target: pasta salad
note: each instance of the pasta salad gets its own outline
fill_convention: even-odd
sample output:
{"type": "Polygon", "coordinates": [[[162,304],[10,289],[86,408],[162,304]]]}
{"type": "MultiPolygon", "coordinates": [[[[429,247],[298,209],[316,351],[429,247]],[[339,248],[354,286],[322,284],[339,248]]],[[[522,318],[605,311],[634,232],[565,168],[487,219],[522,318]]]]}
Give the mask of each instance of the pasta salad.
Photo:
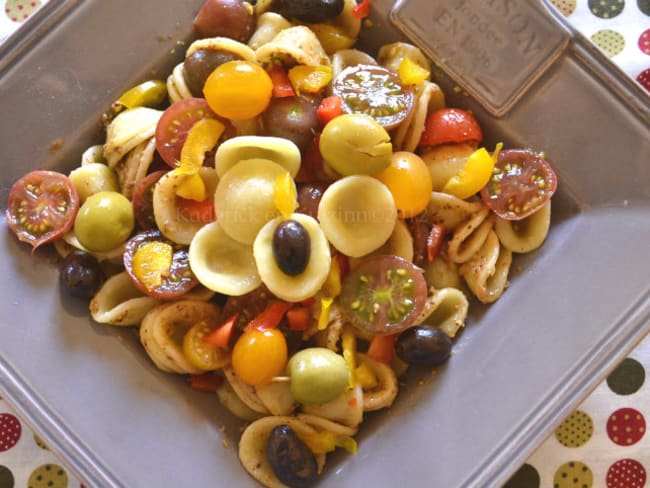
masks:
{"type": "Polygon", "coordinates": [[[50,244],[59,253],[60,286],[89,303],[90,316],[98,323],[137,328],[144,351],[159,370],[186,376],[192,388],[214,394],[223,406],[246,423],[237,448],[242,467],[266,487],[312,487],[325,467],[326,455],[338,448],[357,452],[355,437],[366,413],[391,407],[399,391],[398,378],[409,368],[435,368],[449,359],[454,339],[464,326],[471,302],[493,303],[506,291],[513,254],[528,253],[542,245],[550,229],[552,197],[558,181],[543,153],[529,148],[484,147],[482,130],[473,112],[446,105],[445,95],[432,78],[430,62],[418,48],[402,41],[386,44],[373,55],[354,48],[371,7],[369,0],[260,0],[253,4],[240,0],[206,0],[194,20],[195,39],[166,80],[148,80],[127,90],[104,115],[105,143],[88,148],[70,174],[35,169],[18,180],[11,189],[6,210],[7,223],[18,239],[36,248],[50,244]]]}

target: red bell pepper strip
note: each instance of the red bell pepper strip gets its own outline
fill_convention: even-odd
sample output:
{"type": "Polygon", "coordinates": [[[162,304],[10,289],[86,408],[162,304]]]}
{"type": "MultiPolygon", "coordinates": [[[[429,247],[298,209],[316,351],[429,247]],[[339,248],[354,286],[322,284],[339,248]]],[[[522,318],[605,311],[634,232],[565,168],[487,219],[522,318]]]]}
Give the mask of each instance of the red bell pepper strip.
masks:
{"type": "Polygon", "coordinates": [[[229,342],[240,313],[235,313],[218,327],[213,331],[203,337],[203,341],[208,344],[218,348],[229,349],[229,342]]]}
{"type": "Polygon", "coordinates": [[[222,376],[209,373],[202,374],[192,375],[188,377],[188,381],[192,389],[203,392],[212,393],[216,392],[222,385],[225,379],[222,376]]]}
{"type": "Polygon", "coordinates": [[[278,300],[272,300],[261,313],[252,319],[245,328],[246,331],[257,330],[265,330],[272,329],[278,326],[286,312],[291,308],[292,304],[290,303],[278,300]]]}
{"type": "Polygon", "coordinates": [[[439,253],[443,243],[446,230],[444,226],[440,224],[433,224],[433,225],[429,234],[427,237],[426,246],[427,244],[427,259],[428,263],[432,263],[435,259],[439,253]]]}
{"type": "Polygon", "coordinates": [[[286,70],[281,65],[273,65],[267,71],[273,83],[273,97],[279,98],[295,96],[295,92],[289,78],[286,70]]]}
{"type": "Polygon", "coordinates": [[[370,342],[369,348],[367,353],[369,357],[375,360],[386,364],[390,364],[394,351],[394,346],[398,336],[398,334],[392,334],[388,335],[380,335],[374,336],[370,342]]]}
{"type": "Polygon", "coordinates": [[[362,0],[363,1],[351,9],[353,14],[357,19],[362,19],[366,17],[370,14],[371,0],[362,0]]]}
{"type": "Polygon", "coordinates": [[[297,331],[302,331],[306,330],[309,326],[311,319],[311,311],[308,307],[301,306],[289,309],[286,314],[290,330],[297,331]]]}
{"type": "Polygon", "coordinates": [[[324,98],[317,109],[317,116],[322,126],[324,126],[330,121],[343,113],[342,106],[342,101],[341,97],[333,95],[328,97],[324,98]]]}

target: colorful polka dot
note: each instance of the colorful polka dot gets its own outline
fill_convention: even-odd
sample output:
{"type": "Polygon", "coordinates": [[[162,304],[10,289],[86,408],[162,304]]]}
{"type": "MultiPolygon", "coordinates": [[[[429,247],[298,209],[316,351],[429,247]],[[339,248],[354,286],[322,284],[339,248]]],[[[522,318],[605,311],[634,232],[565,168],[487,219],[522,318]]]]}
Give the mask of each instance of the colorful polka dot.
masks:
{"type": "Polygon", "coordinates": [[[33,437],[35,444],[39,447],[44,450],[49,450],[48,446],[47,446],[41,438],[35,434],[34,433],[33,437]]]}
{"type": "Polygon", "coordinates": [[[6,0],[5,5],[5,14],[13,22],[21,23],[28,19],[41,5],[41,0],[6,0]]]}
{"type": "Polygon", "coordinates": [[[610,415],[607,421],[607,433],[612,442],[622,446],[628,446],[636,443],[645,435],[646,423],[644,417],[638,410],[631,408],[621,408],[610,415]]]}
{"type": "Polygon", "coordinates": [[[625,358],[619,365],[607,378],[607,384],[612,391],[619,395],[629,395],[634,393],[640,389],[644,382],[645,378],[645,370],[642,364],[632,358],[625,358]]]}
{"type": "Polygon", "coordinates": [[[0,452],[6,451],[14,447],[20,438],[22,431],[22,427],[18,419],[14,415],[7,413],[2,413],[0,416],[0,452]]]}
{"type": "Polygon", "coordinates": [[[576,0],[551,0],[552,4],[565,16],[568,17],[576,10],[577,2],[576,0]]]}
{"type": "Polygon", "coordinates": [[[7,466],[0,465],[0,488],[14,488],[14,477],[11,471],[7,466]]]}
{"type": "Polygon", "coordinates": [[[646,15],[650,16],[650,0],[637,0],[637,4],[640,11],[646,15]]]}
{"type": "Polygon", "coordinates": [[[593,484],[593,474],[590,468],[582,462],[576,461],[571,461],[559,467],[554,476],[553,485],[554,488],[592,488],[593,484]]]}
{"type": "Polygon", "coordinates": [[[61,466],[54,464],[46,464],[36,468],[30,475],[28,483],[29,488],[68,488],[68,477],[66,471],[61,466]]]}
{"type": "Polygon", "coordinates": [[[643,86],[646,90],[650,91],[650,68],[643,70],[636,78],[636,81],[643,86]]]}
{"type": "Polygon", "coordinates": [[[625,46],[625,39],[622,34],[619,33],[610,29],[605,29],[598,31],[591,36],[591,40],[610,57],[613,57],[622,52],[625,46]]]}
{"type": "Polygon", "coordinates": [[[606,474],[606,484],[607,488],[644,488],[647,478],[646,471],[642,464],[633,459],[622,459],[611,465],[606,474]]]}
{"type": "Polygon", "coordinates": [[[529,464],[524,464],[501,488],[540,488],[540,476],[536,468],[529,464]]]}
{"type": "Polygon", "coordinates": [[[606,19],[612,18],[618,16],[622,12],[625,5],[625,0],[589,0],[588,5],[591,12],[598,17],[606,19]]]}
{"type": "Polygon", "coordinates": [[[638,46],[641,51],[642,52],[647,55],[650,55],[650,29],[646,29],[640,36],[638,40],[638,46]]]}
{"type": "Polygon", "coordinates": [[[577,410],[572,414],[556,429],[555,434],[557,440],[564,446],[572,448],[579,447],[587,443],[593,434],[593,422],[590,416],[583,411],[577,410]]]}

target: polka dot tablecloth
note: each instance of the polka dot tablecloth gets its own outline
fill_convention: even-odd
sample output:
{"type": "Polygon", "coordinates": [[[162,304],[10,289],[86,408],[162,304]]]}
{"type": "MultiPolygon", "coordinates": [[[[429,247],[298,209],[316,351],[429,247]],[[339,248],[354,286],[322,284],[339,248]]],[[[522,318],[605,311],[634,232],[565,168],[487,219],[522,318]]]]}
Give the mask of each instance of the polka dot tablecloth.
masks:
{"type": "MultiPolygon", "coordinates": [[[[646,486],[650,469],[650,436],[646,435],[647,423],[650,419],[650,386],[646,381],[646,372],[650,370],[650,337],[648,337],[609,376],[555,431],[533,454],[506,484],[506,488],[641,488],[646,486]]],[[[650,91],[650,0],[552,0],[553,5],[579,30],[592,41],[633,79],[650,91]]],[[[0,488],[84,488],[43,443],[18,417],[4,400],[0,399],[0,488]]],[[[4,15],[0,19],[0,42],[5,40],[48,0],[2,0],[4,15]]]]}

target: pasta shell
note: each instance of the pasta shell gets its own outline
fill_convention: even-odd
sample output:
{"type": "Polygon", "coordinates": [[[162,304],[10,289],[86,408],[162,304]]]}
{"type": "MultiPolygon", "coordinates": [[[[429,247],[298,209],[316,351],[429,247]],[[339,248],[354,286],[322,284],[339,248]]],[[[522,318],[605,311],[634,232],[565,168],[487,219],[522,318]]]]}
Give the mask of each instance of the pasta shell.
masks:
{"type": "Polygon", "coordinates": [[[338,28],[339,28],[342,34],[353,39],[357,39],[359,36],[361,28],[361,20],[354,12],[357,5],[357,0],[344,0],[344,6],[342,12],[335,18],[328,22],[338,28]]]}
{"type": "Polygon", "coordinates": [[[95,322],[121,326],[130,326],[139,324],[147,313],[159,303],[155,298],[145,295],[134,286],[128,274],[124,271],[109,278],[92,299],[89,306],[91,315],[95,322]]]}
{"type": "MultiPolygon", "coordinates": [[[[281,425],[289,425],[299,438],[316,434],[317,430],[295,416],[268,416],[257,420],[248,425],[242,433],[239,443],[239,457],[242,464],[249,473],[264,486],[270,488],[288,488],[276,477],[267,457],[267,448],[268,440],[273,429],[281,425]]],[[[325,454],[316,454],[316,460],[320,473],[325,463],[325,454]]]]}
{"type": "Polygon", "coordinates": [[[540,247],[545,240],[549,232],[551,216],[551,202],[549,201],[536,212],[521,220],[514,221],[506,220],[497,216],[494,229],[502,245],[511,251],[517,253],[525,253],[530,252],[540,247]]]}
{"type": "Polygon", "coordinates": [[[431,175],[433,191],[441,191],[450,179],[460,173],[463,169],[469,157],[475,150],[473,146],[469,144],[443,144],[426,150],[420,155],[427,166],[431,175]]]}
{"type": "Polygon", "coordinates": [[[226,367],[224,370],[224,374],[227,381],[242,402],[249,408],[254,411],[264,415],[270,415],[270,412],[258,396],[254,387],[245,383],[237,376],[232,367],[226,367]]]}
{"type": "Polygon", "coordinates": [[[85,252],[94,256],[100,262],[105,261],[122,264],[125,244],[122,244],[112,250],[104,252],[96,252],[86,249],[79,241],[73,231],[70,231],[63,235],[63,241],[70,246],[74,248],[85,252]]]}
{"type": "MultiPolygon", "coordinates": [[[[356,385],[353,389],[346,391],[335,399],[323,404],[306,404],[302,406],[302,410],[307,414],[320,418],[326,419],[356,429],[363,419],[363,392],[360,386],[356,385]]],[[[336,432],[342,435],[354,435],[354,433],[343,434],[336,432]]]]}
{"type": "Polygon", "coordinates": [[[239,243],[226,234],[219,222],[214,222],[206,225],[198,231],[192,240],[189,250],[189,260],[192,271],[202,285],[213,291],[231,296],[241,296],[255,289],[262,283],[256,267],[252,246],[239,243]]]}
{"type": "Polygon", "coordinates": [[[276,381],[270,383],[254,387],[256,395],[272,415],[291,415],[298,405],[290,391],[290,382],[276,381]]]}
{"type": "Polygon", "coordinates": [[[508,284],[507,280],[512,259],[512,252],[500,246],[498,238],[494,231],[490,230],[484,243],[478,251],[472,258],[461,266],[459,271],[470,289],[482,303],[491,303],[497,300],[503,293],[508,284]]]}
{"type": "Polygon", "coordinates": [[[395,372],[387,365],[377,361],[362,353],[357,353],[357,360],[358,364],[365,364],[373,373],[376,377],[378,382],[377,386],[371,390],[363,390],[363,411],[374,411],[391,406],[398,392],[398,384],[395,372]]]}
{"type": "MultiPolygon", "coordinates": [[[[176,206],[176,189],[185,176],[170,171],[163,176],[154,187],[153,200],[154,217],[158,227],[165,237],[177,243],[187,245],[191,242],[193,237],[205,223],[200,221],[193,221],[182,214],[176,206]]],[[[217,184],[216,170],[203,166],[198,172],[205,184],[208,195],[213,195],[217,184]]]]}
{"type": "Polygon", "coordinates": [[[189,47],[186,52],[186,57],[188,57],[198,50],[211,50],[223,52],[231,54],[240,59],[254,63],[257,62],[255,51],[247,45],[230,38],[224,37],[214,37],[210,38],[205,38],[194,41],[189,47]]]}
{"type": "Polygon", "coordinates": [[[329,244],[316,219],[308,215],[295,213],[288,218],[302,225],[309,235],[310,247],[310,256],[306,268],[300,273],[294,276],[289,275],[282,271],[278,265],[273,249],[273,240],[276,229],[286,219],[280,217],[270,221],[260,229],[253,246],[253,250],[256,266],[262,281],[273,294],[277,297],[290,302],[298,302],[314,296],[321,288],[328,276],[331,264],[331,257],[329,244]]]}
{"type": "Polygon", "coordinates": [[[377,57],[379,64],[392,70],[398,72],[401,63],[406,57],[427,71],[431,71],[431,65],[428,59],[419,48],[409,43],[401,42],[395,42],[390,44],[386,44],[381,47],[378,52],[377,57]]]}
{"type": "Polygon", "coordinates": [[[361,64],[372,65],[376,65],[377,61],[371,56],[363,51],[356,49],[344,49],[335,52],[332,56],[331,61],[333,79],[337,77],[339,73],[348,67],[361,64]]]}
{"type": "Polygon", "coordinates": [[[488,207],[484,206],[480,210],[471,217],[466,223],[455,230],[453,235],[448,244],[448,255],[450,260],[456,263],[463,263],[471,259],[473,255],[477,253],[485,241],[494,224],[495,216],[491,214],[488,207]]]}
{"type": "MultiPolygon", "coordinates": [[[[155,364],[164,371],[186,374],[199,374],[204,371],[195,367],[186,359],[182,349],[182,338],[189,329],[196,324],[203,321],[209,324],[218,324],[221,316],[220,308],[212,303],[195,300],[180,300],[159,305],[147,313],[142,322],[140,329],[140,339],[145,349],[155,364]]],[[[221,359],[224,366],[229,360],[229,355],[224,351],[221,359]]]]}
{"type": "Polygon", "coordinates": [[[215,168],[220,179],[231,168],[242,160],[257,159],[266,159],[284,167],[294,178],[300,169],[301,159],[300,149],[292,141],[282,138],[266,136],[238,136],[223,142],[217,149],[214,158],[215,168]]]}
{"type": "Polygon", "coordinates": [[[256,51],[257,58],[260,63],[269,63],[275,60],[280,60],[287,66],[297,65],[316,66],[330,66],[330,61],[320,42],[312,30],[305,26],[294,26],[281,31],[270,41],[260,46],[256,51]]]}
{"type": "Polygon", "coordinates": [[[425,276],[428,286],[438,289],[447,288],[455,288],[462,289],[463,283],[459,273],[457,264],[448,259],[446,248],[430,263],[426,263],[425,276]]]}
{"type": "Polygon", "coordinates": [[[80,165],[83,166],[90,164],[97,163],[105,163],[103,145],[99,144],[88,147],[84,152],[83,152],[80,165]]]}
{"type": "Polygon", "coordinates": [[[431,200],[426,210],[426,218],[429,223],[443,225],[447,231],[452,232],[461,224],[465,222],[474,214],[480,211],[484,206],[481,200],[477,199],[469,200],[464,200],[446,193],[433,191],[432,193],[431,200]]]}
{"type": "Polygon", "coordinates": [[[145,107],[136,107],[121,112],[115,117],[107,127],[106,132],[106,141],[104,145],[104,156],[108,165],[112,168],[116,166],[121,159],[135,147],[154,136],[157,124],[159,119],[163,111],[145,107]]]}
{"type": "Polygon", "coordinates": [[[217,389],[217,396],[221,404],[234,415],[239,418],[248,421],[255,420],[265,415],[251,409],[242,401],[228,382],[226,382],[217,389]]]}
{"type": "Polygon", "coordinates": [[[127,198],[131,199],[133,195],[133,191],[138,182],[145,177],[153,160],[156,149],[156,142],[154,137],[143,142],[130,151],[128,155],[119,162],[115,168],[118,175],[121,191],[127,198]]]}
{"type": "MultiPolygon", "coordinates": [[[[386,243],[369,255],[388,254],[399,256],[411,262],[413,261],[414,253],[414,245],[413,238],[407,226],[404,221],[397,219],[393,232],[386,243]]],[[[349,258],[350,268],[353,269],[367,256],[360,258],[349,258]]]]}
{"type": "MultiPolygon", "coordinates": [[[[281,31],[290,27],[291,27],[291,23],[279,14],[272,12],[265,12],[258,16],[256,29],[248,41],[248,46],[255,50],[269,42],[281,31]]],[[[255,7],[257,12],[259,6],[265,2],[258,1],[255,7]]]]}
{"type": "Polygon", "coordinates": [[[415,97],[414,109],[410,111],[406,119],[395,129],[392,137],[394,146],[396,150],[414,152],[417,148],[423,132],[427,115],[432,112],[445,106],[445,100],[444,93],[438,85],[432,82],[425,80],[422,84],[416,88],[415,97]]]}
{"type": "Polygon", "coordinates": [[[316,415],[305,413],[298,413],[296,418],[313,427],[320,431],[327,431],[339,436],[354,436],[357,432],[357,428],[341,424],[326,418],[316,415]]]}
{"type": "Polygon", "coordinates": [[[464,293],[460,290],[456,288],[445,288],[437,290],[433,290],[427,298],[423,312],[416,321],[418,325],[424,323],[439,328],[449,336],[453,338],[460,329],[464,327],[469,307],[469,303],[464,293]]]}
{"type": "Polygon", "coordinates": [[[174,68],[168,77],[166,81],[168,96],[172,104],[183,99],[192,97],[192,94],[185,80],[184,73],[184,63],[179,63],[174,68]]]}

